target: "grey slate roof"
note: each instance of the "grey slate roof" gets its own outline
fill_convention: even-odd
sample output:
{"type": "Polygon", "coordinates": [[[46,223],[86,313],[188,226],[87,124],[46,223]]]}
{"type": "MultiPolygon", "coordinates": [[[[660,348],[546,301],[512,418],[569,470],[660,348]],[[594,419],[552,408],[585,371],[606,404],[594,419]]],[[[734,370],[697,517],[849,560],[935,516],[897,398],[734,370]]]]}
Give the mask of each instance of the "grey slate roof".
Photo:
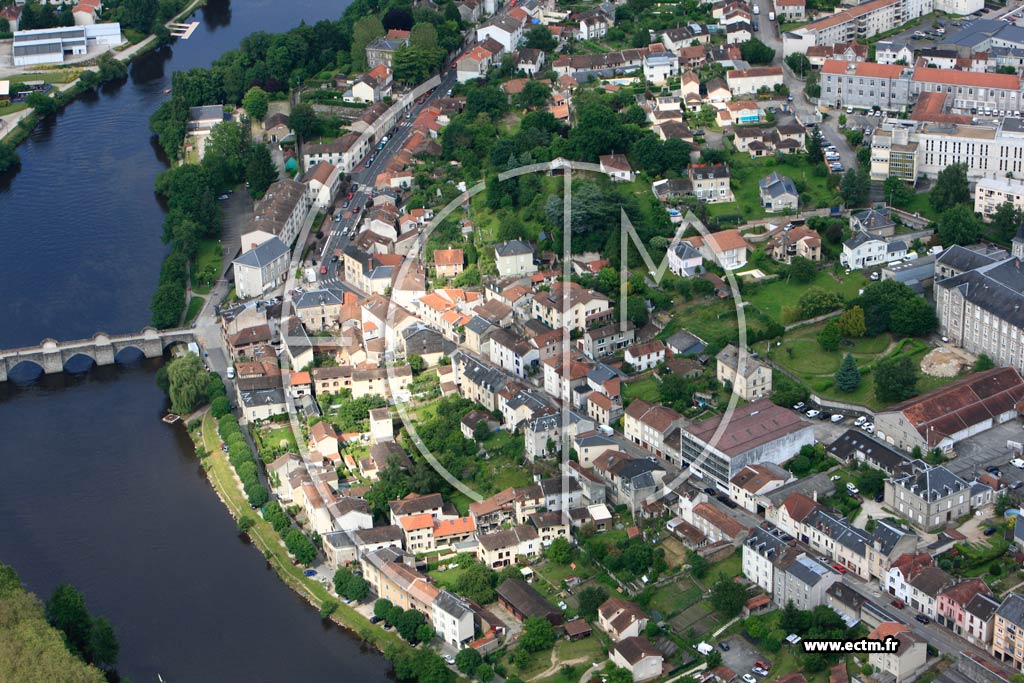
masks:
{"type": "Polygon", "coordinates": [[[1000,319],[1017,327],[1024,327],[1024,276],[1019,259],[1011,258],[942,280],[942,287],[959,289],[965,299],[1000,319]]]}
{"type": "Polygon", "coordinates": [[[479,316],[474,316],[466,325],[466,329],[468,329],[479,335],[483,333],[492,326],[490,322],[479,316]]]}
{"type": "Polygon", "coordinates": [[[297,309],[317,307],[323,305],[341,305],[342,301],[333,291],[326,289],[320,289],[318,290],[311,290],[303,293],[296,305],[297,309]]]}
{"type": "Polygon", "coordinates": [[[529,244],[522,240],[517,239],[504,242],[495,245],[495,251],[498,256],[512,256],[533,253],[533,249],[529,244]]]}
{"type": "Polygon", "coordinates": [[[1019,627],[1024,625],[1024,597],[1017,593],[1012,593],[1005,598],[1001,606],[996,610],[996,614],[1019,627]]]}
{"type": "MultiPolygon", "coordinates": [[[[971,270],[993,263],[1002,259],[992,255],[958,245],[954,245],[944,250],[937,258],[937,263],[948,267],[960,272],[971,270]]],[[[1001,249],[997,254],[1004,258],[1009,255],[1001,249]]]]}
{"type": "Polygon", "coordinates": [[[910,459],[901,453],[878,441],[858,430],[850,428],[827,447],[829,453],[843,460],[849,460],[860,452],[867,461],[875,464],[878,468],[890,473],[909,466],[910,459]]]}
{"type": "Polygon", "coordinates": [[[818,584],[827,575],[835,571],[831,568],[805,555],[796,559],[793,563],[787,570],[788,573],[799,580],[806,585],[812,587],[818,584]]]}
{"type": "Polygon", "coordinates": [[[255,268],[260,268],[273,262],[282,256],[286,256],[289,252],[288,247],[276,236],[274,236],[244,253],[234,260],[234,263],[255,268]]]}
{"type": "Polygon", "coordinates": [[[933,502],[957,492],[967,489],[968,485],[965,481],[943,466],[926,466],[914,473],[893,480],[893,484],[901,487],[928,502],[933,502]]]}
{"type": "Polygon", "coordinates": [[[798,194],[795,184],[789,177],[782,175],[776,172],[773,172],[760,180],[759,185],[761,191],[766,193],[773,198],[781,197],[787,194],[797,196],[798,194]]]}
{"type": "Polygon", "coordinates": [[[469,613],[472,613],[472,609],[466,601],[459,597],[447,591],[442,589],[435,598],[433,605],[445,613],[458,619],[469,613]]]}

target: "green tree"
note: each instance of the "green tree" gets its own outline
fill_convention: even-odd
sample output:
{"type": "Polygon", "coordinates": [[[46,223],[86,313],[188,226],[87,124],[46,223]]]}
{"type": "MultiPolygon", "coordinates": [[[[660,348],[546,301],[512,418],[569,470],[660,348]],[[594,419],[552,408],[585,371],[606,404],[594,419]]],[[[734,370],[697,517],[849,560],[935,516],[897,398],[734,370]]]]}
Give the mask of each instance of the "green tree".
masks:
{"type": "Polygon", "coordinates": [[[865,336],[866,332],[866,328],[864,311],[861,306],[853,306],[846,310],[838,317],[837,322],[838,326],[843,337],[850,338],[859,338],[865,336]]]}
{"type": "Polygon", "coordinates": [[[121,23],[141,33],[149,34],[157,15],[158,5],[157,0],[124,0],[120,5],[119,19],[121,23]]]}
{"type": "Polygon", "coordinates": [[[209,381],[208,374],[201,359],[195,353],[188,353],[171,361],[168,367],[169,393],[172,411],[179,414],[188,414],[206,402],[208,395],[207,389],[209,381]]]}
{"type": "Polygon", "coordinates": [[[747,600],[745,589],[731,577],[720,576],[718,580],[713,584],[711,592],[711,603],[717,612],[728,618],[736,617],[742,610],[747,600]]]}
{"type": "Polygon", "coordinates": [[[916,296],[912,298],[907,298],[899,302],[890,315],[890,326],[892,331],[897,334],[909,336],[925,336],[935,331],[938,325],[938,320],[933,306],[920,296],[916,296]]]}
{"type": "Polygon", "coordinates": [[[247,91],[242,101],[242,105],[249,117],[256,121],[262,121],[267,114],[270,98],[268,93],[258,86],[254,86],[247,91]]]}
{"type": "Polygon", "coordinates": [[[51,626],[61,631],[64,635],[70,649],[84,658],[88,657],[93,622],[86,607],[84,597],[77,589],[67,584],[60,584],[54,591],[46,604],[46,617],[51,626]]]}
{"type": "Polygon", "coordinates": [[[1010,202],[1003,202],[990,217],[990,222],[989,226],[990,234],[996,239],[1003,242],[1010,242],[1017,232],[1024,220],[1024,213],[1018,209],[1010,202]]]}
{"type": "Polygon", "coordinates": [[[270,185],[278,179],[278,169],[273,161],[268,147],[263,143],[250,145],[245,170],[245,179],[248,184],[248,192],[253,199],[259,199],[263,197],[270,185]]]}
{"type": "Polygon", "coordinates": [[[864,495],[872,497],[878,496],[884,492],[884,485],[886,478],[885,473],[880,470],[872,468],[865,468],[858,471],[855,478],[857,487],[864,495]]]}
{"type": "Polygon", "coordinates": [[[796,52],[786,57],[786,63],[795,74],[802,77],[809,73],[811,70],[811,65],[809,59],[802,53],[796,52]]]}
{"type": "Polygon", "coordinates": [[[812,261],[806,258],[799,256],[795,256],[792,260],[788,271],[789,277],[796,282],[800,284],[808,284],[813,281],[817,276],[817,269],[812,261]]]}
{"type": "Polygon", "coordinates": [[[224,395],[215,399],[211,403],[211,412],[215,418],[219,419],[221,417],[231,412],[231,408],[229,400],[224,395]]]}
{"type": "Polygon", "coordinates": [[[403,612],[394,623],[397,632],[407,641],[412,642],[416,640],[419,627],[425,623],[425,616],[420,612],[414,609],[410,609],[403,612]]]}
{"type": "Polygon", "coordinates": [[[917,372],[911,359],[905,357],[901,358],[883,358],[878,361],[873,370],[875,393],[878,400],[887,403],[899,402],[913,397],[917,392],[916,386],[918,378],[917,372]]]}
{"type": "Polygon", "coordinates": [[[538,652],[550,649],[554,644],[556,637],[554,629],[547,619],[535,616],[527,618],[523,624],[523,629],[519,639],[520,645],[530,652],[538,652]]]}
{"type": "Polygon", "coordinates": [[[578,595],[579,607],[579,613],[588,619],[592,619],[596,617],[599,608],[608,598],[608,593],[602,586],[590,586],[580,591],[578,595]]]}
{"type": "Polygon", "coordinates": [[[455,657],[455,664],[459,671],[470,677],[482,663],[482,657],[474,648],[463,648],[455,657]]]}
{"type": "Polygon", "coordinates": [[[531,80],[526,83],[521,91],[513,96],[516,106],[522,109],[536,109],[544,106],[550,96],[550,87],[539,81],[531,80]]]}
{"type": "Polygon", "coordinates": [[[967,176],[967,169],[966,164],[954,164],[944,168],[938,173],[935,184],[930,193],[931,204],[938,212],[943,212],[959,204],[967,204],[971,198],[967,176]]]}
{"type": "Polygon", "coordinates": [[[92,620],[88,650],[88,660],[98,667],[104,670],[112,670],[116,667],[120,647],[112,626],[108,620],[102,617],[98,617],[92,620]]]}
{"type": "Polygon", "coordinates": [[[419,354],[408,354],[406,360],[413,373],[418,374],[424,370],[426,366],[424,359],[419,354]]]}
{"type": "Polygon", "coordinates": [[[250,142],[248,129],[231,120],[215,125],[206,141],[202,166],[207,173],[208,180],[219,193],[243,181],[250,142]]]}
{"type": "Polygon", "coordinates": [[[375,39],[385,35],[385,30],[383,24],[378,16],[374,14],[368,14],[360,18],[353,24],[351,41],[350,58],[353,69],[357,71],[365,71],[368,67],[366,52],[366,47],[375,39]]]}
{"type": "Polygon", "coordinates": [[[53,98],[45,94],[38,92],[32,92],[25,98],[25,102],[30,108],[31,106],[42,119],[55,113],[59,107],[58,102],[53,98]]]}
{"type": "Polygon", "coordinates": [[[542,25],[536,25],[529,29],[525,35],[527,48],[538,49],[547,52],[553,51],[557,46],[557,42],[547,27],[542,25]]]}
{"type": "Polygon", "coordinates": [[[339,605],[337,601],[328,597],[321,603],[319,612],[322,619],[327,619],[338,609],[339,605]]]}
{"type": "Polygon", "coordinates": [[[560,537],[553,540],[548,548],[545,552],[545,557],[555,563],[565,565],[572,561],[572,547],[567,539],[560,537]]]}
{"type": "Polygon", "coordinates": [[[850,393],[856,390],[860,386],[861,380],[861,374],[854,359],[851,354],[847,353],[835,375],[835,381],[838,388],[845,393],[850,393]]]}
{"type": "Polygon", "coordinates": [[[722,664],[722,656],[720,651],[716,650],[711,650],[707,655],[705,659],[708,669],[714,669],[722,664]]]}
{"type": "Polygon", "coordinates": [[[3,173],[19,165],[20,163],[20,158],[14,145],[6,142],[0,142],[0,173],[3,173]]]}
{"type": "Polygon", "coordinates": [[[285,536],[285,542],[286,548],[296,559],[301,564],[308,566],[315,561],[317,552],[315,547],[309,537],[301,531],[297,529],[291,529],[285,536]]]}
{"type": "Polygon", "coordinates": [[[378,599],[374,604],[374,615],[379,618],[384,619],[391,615],[394,606],[389,599],[378,599]]]}
{"type": "Polygon", "coordinates": [[[741,43],[740,48],[741,54],[743,59],[753,65],[766,65],[771,64],[775,57],[775,50],[769,47],[755,37],[752,40],[741,43]]]}
{"type": "Polygon", "coordinates": [[[436,50],[438,47],[438,36],[436,27],[432,23],[426,22],[419,22],[414,25],[410,32],[410,46],[424,50],[436,50]]]}
{"type": "Polygon", "coordinates": [[[870,179],[866,169],[862,168],[847,170],[840,183],[840,193],[846,206],[851,208],[865,205],[869,199],[870,187],[870,179]]]}
{"type": "MultiPolygon", "coordinates": [[[[943,212],[939,219],[936,232],[939,239],[944,246],[959,245],[969,245],[977,242],[982,232],[982,225],[980,220],[969,206],[962,204],[955,204],[943,212]]],[[[943,169],[939,174],[943,173],[956,166],[943,169]]]]}
{"type": "Polygon", "coordinates": [[[455,581],[453,587],[456,593],[480,604],[485,604],[493,601],[495,595],[494,586],[495,576],[493,572],[480,562],[473,562],[464,568],[462,572],[455,581]]]}
{"type": "Polygon", "coordinates": [[[833,311],[842,306],[843,302],[840,296],[832,292],[828,292],[819,287],[811,287],[805,291],[798,302],[798,307],[802,318],[812,318],[833,311]]]}
{"type": "Polygon", "coordinates": [[[709,563],[705,557],[691,550],[687,554],[687,562],[690,566],[690,572],[695,578],[700,579],[704,578],[706,576],[709,569],[709,563]]]}
{"type": "Polygon", "coordinates": [[[901,208],[907,207],[913,199],[915,195],[912,188],[901,178],[895,176],[891,176],[885,180],[883,187],[883,194],[888,204],[901,208]]]}
{"type": "Polygon", "coordinates": [[[829,352],[833,352],[839,349],[842,339],[842,334],[839,326],[835,320],[830,320],[822,329],[817,336],[817,341],[823,350],[829,352]]]}
{"type": "Polygon", "coordinates": [[[294,105],[289,117],[289,125],[299,138],[303,140],[314,137],[318,134],[320,128],[320,124],[317,116],[311,105],[304,103],[294,105]]]}
{"type": "Polygon", "coordinates": [[[972,368],[973,372],[980,372],[992,369],[995,365],[991,358],[985,354],[980,354],[974,363],[972,368]]]}
{"type": "Polygon", "coordinates": [[[476,679],[482,683],[489,683],[493,680],[495,672],[493,668],[488,664],[482,664],[477,667],[474,673],[476,679]]]}
{"type": "Polygon", "coordinates": [[[177,326],[185,307],[185,292],[183,286],[173,283],[159,285],[153,297],[151,304],[151,321],[154,326],[161,329],[171,328],[177,326]]]}

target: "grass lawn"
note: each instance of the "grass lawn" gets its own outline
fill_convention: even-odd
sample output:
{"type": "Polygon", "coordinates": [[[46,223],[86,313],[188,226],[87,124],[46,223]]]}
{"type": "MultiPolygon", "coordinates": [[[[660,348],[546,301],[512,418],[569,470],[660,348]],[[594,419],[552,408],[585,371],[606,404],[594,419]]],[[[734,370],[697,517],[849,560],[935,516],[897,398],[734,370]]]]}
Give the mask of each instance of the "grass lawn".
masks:
{"type": "Polygon", "coordinates": [[[208,294],[211,287],[204,285],[199,285],[196,280],[196,275],[211,266],[216,273],[218,278],[221,274],[222,256],[222,251],[220,241],[213,239],[207,239],[200,242],[198,246],[196,258],[191,270],[193,291],[200,294],[208,294]]]}
{"type": "Polygon", "coordinates": [[[805,155],[788,155],[784,158],[765,157],[753,159],[748,154],[733,150],[728,157],[732,180],[731,185],[737,201],[726,203],[718,203],[707,205],[710,217],[740,214],[746,219],[761,218],[769,215],[761,205],[758,181],[774,171],[789,177],[795,182],[802,197],[806,196],[808,203],[800,206],[801,210],[827,207],[842,203],[837,193],[829,187],[827,177],[816,175],[812,166],[805,155]]]}
{"type": "Polygon", "coordinates": [[[59,84],[68,83],[78,78],[82,71],[80,68],[56,69],[39,72],[13,75],[8,78],[13,83],[20,83],[34,81],[42,81],[53,84],[59,84]]]}
{"type": "Polygon", "coordinates": [[[738,329],[735,306],[733,300],[713,300],[700,298],[679,305],[673,309],[671,319],[663,330],[656,337],[663,340],[670,337],[681,329],[685,329],[709,343],[716,338],[733,337],[738,329]]]}
{"type": "Polygon", "coordinates": [[[192,321],[196,318],[203,306],[205,301],[204,297],[196,295],[194,295],[189,302],[184,321],[184,326],[189,326],[192,321]]]}
{"type": "Polygon", "coordinates": [[[817,278],[810,284],[801,284],[785,279],[779,279],[766,284],[757,292],[744,298],[773,319],[781,323],[781,311],[784,306],[795,306],[803,294],[811,287],[815,287],[838,294],[847,300],[857,297],[860,289],[866,285],[867,280],[859,271],[847,275],[834,276],[831,272],[819,272],[817,278]]]}
{"type": "Polygon", "coordinates": [[[649,604],[649,609],[660,613],[663,619],[667,619],[699,602],[703,594],[701,589],[688,580],[682,580],[656,588],[649,604]]]}
{"type": "Polygon", "coordinates": [[[725,559],[710,565],[707,575],[710,579],[715,579],[719,575],[730,577],[739,576],[742,572],[742,553],[739,550],[725,559]]]}
{"type": "Polygon", "coordinates": [[[912,214],[917,213],[930,220],[935,221],[939,219],[939,213],[931,204],[929,193],[919,193],[913,195],[910,203],[902,209],[912,214]]]}
{"type": "MultiPolygon", "coordinates": [[[[821,323],[794,330],[783,339],[781,347],[773,347],[770,351],[771,359],[800,378],[814,392],[826,398],[863,405],[873,410],[880,410],[890,405],[877,400],[870,368],[890,345],[893,338],[888,333],[874,337],[855,340],[852,345],[842,347],[836,352],[823,351],[815,339],[825,323],[821,323]],[[852,354],[862,372],[862,382],[855,391],[847,393],[841,392],[834,386],[834,375],[846,353],[852,354]]],[[[889,355],[909,357],[918,369],[923,359],[933,348],[918,339],[905,339],[890,350],[889,355]]],[[[958,378],[934,377],[918,372],[917,394],[922,394],[950,383],[958,378]]]]}
{"type": "Polygon", "coordinates": [[[658,402],[660,399],[660,382],[652,375],[641,379],[627,382],[622,385],[622,389],[623,399],[628,402],[638,398],[650,402],[658,402]]]}
{"type": "Polygon", "coordinates": [[[280,427],[264,431],[262,435],[263,440],[269,445],[278,446],[282,441],[286,441],[289,448],[293,450],[297,449],[296,438],[289,424],[280,427]]]}

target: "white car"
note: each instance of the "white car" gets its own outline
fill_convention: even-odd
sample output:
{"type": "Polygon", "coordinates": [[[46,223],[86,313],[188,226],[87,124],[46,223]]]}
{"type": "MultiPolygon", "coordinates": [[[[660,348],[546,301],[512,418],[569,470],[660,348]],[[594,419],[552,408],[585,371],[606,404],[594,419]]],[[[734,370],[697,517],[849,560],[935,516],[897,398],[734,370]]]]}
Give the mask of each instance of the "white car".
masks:
{"type": "Polygon", "coordinates": [[[854,495],[859,494],[859,489],[852,483],[848,482],[846,485],[846,489],[847,489],[849,493],[854,495]]]}
{"type": "Polygon", "coordinates": [[[820,413],[820,411],[819,410],[811,409],[806,412],[806,416],[809,418],[813,418],[817,417],[820,413]]]}
{"type": "Polygon", "coordinates": [[[834,482],[837,481],[838,481],[842,478],[838,475],[834,475],[830,476],[830,481],[834,482]]]}
{"type": "Polygon", "coordinates": [[[746,683],[757,683],[757,679],[752,675],[748,673],[742,675],[742,677],[745,682],[746,683]]]}
{"type": "Polygon", "coordinates": [[[860,416],[854,421],[854,425],[858,427],[860,427],[866,422],[866,418],[864,416],[860,416]]]}
{"type": "Polygon", "coordinates": [[[846,110],[847,115],[848,114],[852,114],[853,112],[854,111],[852,106],[848,106],[846,110]]]}
{"type": "Polygon", "coordinates": [[[1010,461],[1010,464],[1020,469],[1024,469],[1024,459],[1020,458],[1015,458],[1010,461]]]}
{"type": "Polygon", "coordinates": [[[875,427],[873,423],[865,423],[862,428],[869,434],[873,434],[875,430],[875,427]]]}
{"type": "Polygon", "coordinates": [[[872,272],[869,279],[873,281],[877,281],[881,278],[878,272],[872,272]]]}
{"type": "Polygon", "coordinates": [[[830,421],[837,424],[841,422],[845,419],[845,416],[841,414],[833,414],[830,421]]]}
{"type": "Polygon", "coordinates": [[[236,374],[235,371],[236,370],[232,367],[228,367],[226,373],[228,379],[234,379],[236,374]]]}

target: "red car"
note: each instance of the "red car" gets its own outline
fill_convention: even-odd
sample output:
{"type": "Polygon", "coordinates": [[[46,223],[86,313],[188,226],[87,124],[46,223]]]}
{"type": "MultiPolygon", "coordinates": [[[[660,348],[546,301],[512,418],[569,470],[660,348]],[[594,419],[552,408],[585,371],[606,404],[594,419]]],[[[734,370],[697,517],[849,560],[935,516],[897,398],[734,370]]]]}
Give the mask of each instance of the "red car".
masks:
{"type": "Polygon", "coordinates": [[[327,269],[325,265],[321,265],[320,272],[321,275],[323,275],[327,273],[327,269]]]}
{"type": "Polygon", "coordinates": [[[771,664],[762,660],[758,660],[755,662],[755,666],[770,672],[771,664]]]}
{"type": "Polygon", "coordinates": [[[847,573],[847,569],[843,566],[839,564],[835,564],[834,563],[833,568],[841,574],[843,574],[847,573]]]}
{"type": "Polygon", "coordinates": [[[897,599],[894,599],[890,604],[898,609],[902,609],[905,607],[905,603],[901,600],[897,599]]]}

